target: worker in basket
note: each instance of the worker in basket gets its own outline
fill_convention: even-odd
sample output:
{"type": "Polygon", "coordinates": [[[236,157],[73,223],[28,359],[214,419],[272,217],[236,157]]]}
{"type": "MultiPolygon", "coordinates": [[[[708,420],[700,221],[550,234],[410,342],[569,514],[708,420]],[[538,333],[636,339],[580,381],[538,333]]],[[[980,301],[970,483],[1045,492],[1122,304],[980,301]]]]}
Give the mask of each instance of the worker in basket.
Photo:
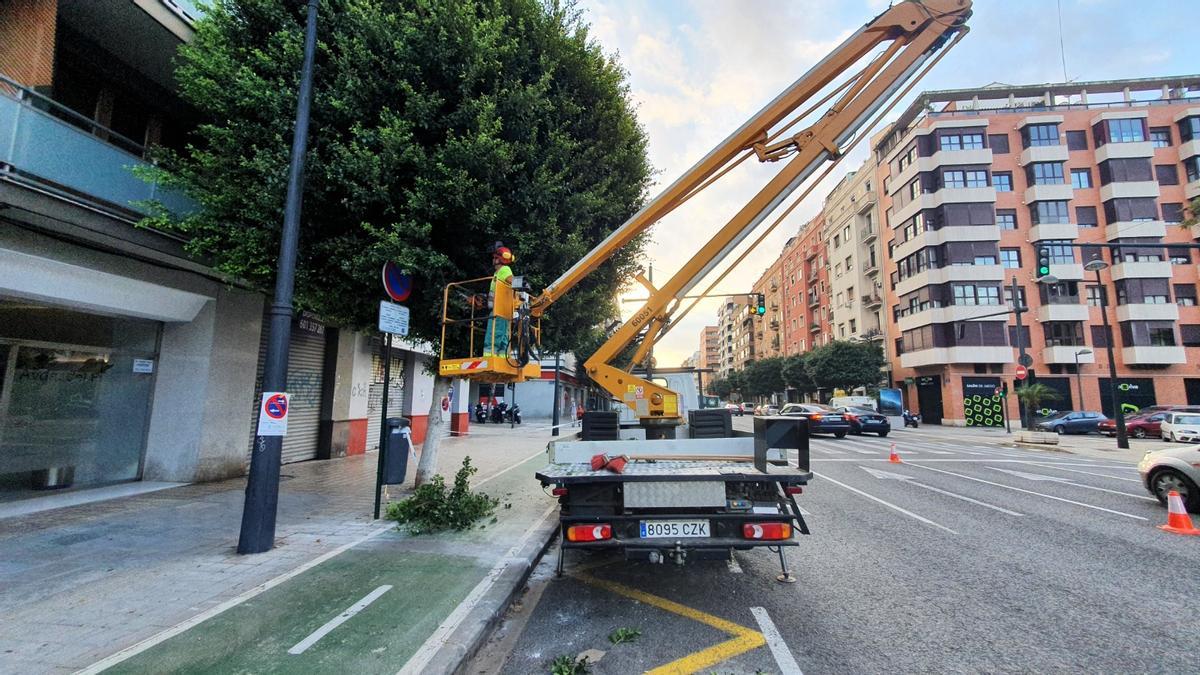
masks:
{"type": "MultiPolygon", "coordinates": [[[[510,328],[510,318],[492,315],[486,325],[483,356],[487,357],[506,356],[508,351],[510,328]]],[[[501,245],[496,248],[493,253],[493,266],[495,271],[490,283],[487,304],[488,310],[493,310],[495,306],[497,284],[509,285],[514,274],[508,265],[516,260],[510,249],[501,245]]]]}

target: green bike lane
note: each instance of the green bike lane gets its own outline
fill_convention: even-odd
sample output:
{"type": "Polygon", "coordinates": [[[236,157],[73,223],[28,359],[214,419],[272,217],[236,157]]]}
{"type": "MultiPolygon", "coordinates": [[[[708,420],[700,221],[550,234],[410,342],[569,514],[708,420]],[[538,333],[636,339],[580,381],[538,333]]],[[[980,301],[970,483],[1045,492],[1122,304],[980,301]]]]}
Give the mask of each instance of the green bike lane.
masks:
{"type": "Polygon", "coordinates": [[[426,664],[450,633],[443,627],[440,643],[426,644],[448,618],[477,606],[460,607],[464,602],[481,603],[477,611],[501,611],[504,587],[525,576],[511,569],[529,563],[516,553],[541,548],[539,524],[555,500],[542,492],[532,473],[546,462],[544,455],[528,460],[481,485],[479,489],[501,500],[494,520],[468,531],[414,537],[394,529],[377,535],[241,603],[106,669],[107,673],[274,673],[396,673],[420,652],[419,661],[426,664]],[[317,637],[313,635],[334,620],[343,621],[317,637]]]}

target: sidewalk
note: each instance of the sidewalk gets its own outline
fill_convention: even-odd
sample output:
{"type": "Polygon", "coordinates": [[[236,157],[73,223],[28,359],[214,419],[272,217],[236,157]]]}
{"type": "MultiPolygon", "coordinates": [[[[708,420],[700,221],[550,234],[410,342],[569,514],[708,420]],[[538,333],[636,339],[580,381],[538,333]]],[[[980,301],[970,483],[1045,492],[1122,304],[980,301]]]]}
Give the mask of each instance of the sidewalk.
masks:
{"type": "Polygon", "coordinates": [[[246,557],[235,553],[245,479],[181,487],[0,521],[0,672],[71,672],[97,664],[119,672],[222,671],[396,672],[416,655],[415,672],[443,672],[452,669],[521,582],[554,531],[553,498],[545,495],[531,474],[544,463],[548,431],[473,427],[471,436],[442,440],[438,470],[450,480],[466,454],[479,469],[474,484],[501,500],[496,522],[466,533],[410,537],[371,517],[376,455],[283,466],[275,550],[246,557]],[[377,603],[300,655],[287,654],[287,650],[377,587],[382,577],[392,586],[377,603]]]}
{"type": "Polygon", "coordinates": [[[972,442],[1048,452],[1064,453],[1134,463],[1138,462],[1147,451],[1166,449],[1172,446],[1157,439],[1129,439],[1130,448],[1126,450],[1117,448],[1115,438],[1092,434],[1088,435],[1060,435],[1058,445],[1015,443],[1015,427],[1012,435],[1002,429],[992,428],[923,426],[916,430],[908,429],[894,434],[898,443],[906,436],[936,438],[948,441],[968,439],[972,442]]]}

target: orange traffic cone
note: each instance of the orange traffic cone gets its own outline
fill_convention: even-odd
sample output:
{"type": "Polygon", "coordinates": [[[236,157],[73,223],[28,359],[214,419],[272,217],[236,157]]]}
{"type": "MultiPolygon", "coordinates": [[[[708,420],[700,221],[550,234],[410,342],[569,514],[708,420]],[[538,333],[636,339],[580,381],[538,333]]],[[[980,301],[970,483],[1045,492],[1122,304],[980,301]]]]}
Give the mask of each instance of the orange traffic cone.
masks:
{"type": "Polygon", "coordinates": [[[891,442],[890,449],[890,454],[888,460],[891,463],[902,463],[902,461],[896,450],[896,444],[891,442]]]}
{"type": "Polygon", "coordinates": [[[1200,529],[1196,529],[1193,525],[1184,505],[1181,497],[1177,491],[1172,490],[1168,494],[1168,523],[1158,527],[1164,531],[1186,535],[1200,535],[1200,529]]]}

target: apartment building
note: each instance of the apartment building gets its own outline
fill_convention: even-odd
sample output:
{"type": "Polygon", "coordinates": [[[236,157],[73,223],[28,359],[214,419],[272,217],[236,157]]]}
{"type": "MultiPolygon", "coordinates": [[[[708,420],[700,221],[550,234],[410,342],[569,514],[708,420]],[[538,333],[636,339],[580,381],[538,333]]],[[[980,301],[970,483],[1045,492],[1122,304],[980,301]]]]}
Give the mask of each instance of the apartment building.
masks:
{"type": "Polygon", "coordinates": [[[831,323],[834,340],[884,340],[882,253],[875,179],[874,162],[868,160],[857,170],[846,175],[834,188],[825,200],[823,212],[826,221],[822,237],[832,265],[830,276],[831,323]]]}
{"type": "Polygon", "coordinates": [[[752,293],[763,295],[767,313],[760,315],[753,312],[752,321],[755,343],[758,347],[756,356],[761,359],[779,357],[785,354],[783,335],[784,312],[782,274],[783,270],[783,255],[775,259],[769,267],[765,269],[752,287],[752,293]]]}
{"type": "MultiPolygon", "coordinates": [[[[38,496],[44,489],[95,488],[140,480],[194,482],[242,475],[248,462],[265,346],[263,294],[232,282],[187,254],[179,236],[138,227],[145,200],[156,199],[179,214],[197,207],[187,198],[141,179],[132,169],[147,166],[147,152],[155,145],[181,148],[199,115],[175,94],[174,62],[179,46],[192,38],[197,9],[185,0],[90,1],[86,0],[25,0],[0,2],[0,190],[0,501],[38,496]]],[[[295,320],[289,352],[289,426],[283,445],[284,462],[362,453],[378,439],[383,381],[377,338],[324,325],[317,316],[303,315],[295,320]]],[[[394,350],[389,414],[411,416],[417,439],[424,437],[432,380],[426,373],[426,355],[414,348],[394,350]]]]}
{"type": "Polygon", "coordinates": [[[706,326],[701,330],[699,348],[695,355],[697,368],[719,370],[720,364],[719,335],[719,330],[717,326],[706,326]]]}
{"type": "Polygon", "coordinates": [[[717,369],[720,377],[726,377],[735,367],[735,341],[738,326],[740,326],[740,313],[747,301],[737,298],[727,298],[718,310],[717,339],[717,350],[718,354],[717,369]]]}
{"type": "MultiPolygon", "coordinates": [[[[918,409],[928,423],[999,425],[997,387],[1012,384],[1018,343],[1032,357],[1029,376],[1059,392],[1053,408],[1099,410],[1112,414],[1105,346],[1113,343],[1122,408],[1128,412],[1153,403],[1200,403],[1200,374],[1187,363],[1200,361],[1200,310],[1197,306],[1197,265],[1193,250],[1166,248],[1164,244],[1193,242],[1197,234],[1180,226],[1188,201],[1200,194],[1200,100],[1185,93],[1200,83],[1200,75],[1144,79],[924,92],[875,143],[876,177],[884,220],[887,319],[894,325],[887,347],[896,385],[904,387],[908,407],[918,409]],[[1039,249],[1047,249],[1054,284],[1036,282],[1039,249]],[[1014,282],[1019,303],[1028,307],[1019,336],[1012,313],[1014,282]],[[1101,327],[1103,311],[1114,328],[1111,336],[1101,327]],[[1101,260],[1098,275],[1084,264],[1101,260]]],[[[1016,401],[1009,397],[1009,415],[1017,413],[1016,401]]]]}

